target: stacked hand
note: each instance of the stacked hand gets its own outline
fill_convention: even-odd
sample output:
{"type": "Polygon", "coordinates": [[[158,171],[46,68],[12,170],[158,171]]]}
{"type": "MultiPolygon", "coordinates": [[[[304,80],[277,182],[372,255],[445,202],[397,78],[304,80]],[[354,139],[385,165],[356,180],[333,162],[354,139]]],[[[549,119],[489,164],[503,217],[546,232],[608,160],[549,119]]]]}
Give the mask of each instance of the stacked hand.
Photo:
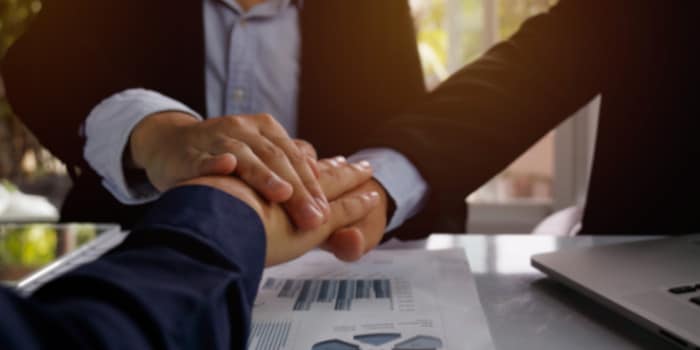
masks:
{"type": "Polygon", "coordinates": [[[360,219],[342,226],[337,226],[332,234],[324,244],[323,248],[335,254],[337,258],[347,261],[353,261],[359,259],[368,251],[378,245],[384,233],[387,221],[387,207],[388,199],[383,187],[370,177],[361,182],[356,182],[351,186],[342,186],[347,183],[348,174],[342,170],[347,166],[342,157],[318,162],[321,175],[319,180],[329,199],[341,192],[346,196],[361,195],[367,193],[377,193],[378,197],[377,204],[360,219]],[[334,184],[342,184],[334,186],[334,184]]]}
{"type": "MultiPolygon", "coordinates": [[[[303,230],[296,228],[290,221],[282,207],[278,204],[270,202],[262,198],[253,190],[239,179],[228,176],[206,176],[185,181],[181,185],[190,185],[194,184],[210,186],[226,192],[242,200],[252,207],[259,215],[264,225],[267,236],[267,246],[266,265],[268,266],[284,262],[295,258],[327,241],[333,232],[340,228],[354,224],[368,216],[373,210],[379,206],[380,196],[379,192],[362,190],[345,191],[349,188],[356,188],[371,177],[371,168],[357,164],[349,164],[343,161],[322,161],[336,164],[324,168],[320,176],[320,182],[330,201],[328,221],[316,228],[303,230]]],[[[347,250],[358,251],[361,238],[354,232],[346,233],[342,232],[335,235],[349,245],[338,248],[344,254],[348,254],[347,250]]]]}
{"type": "Polygon", "coordinates": [[[145,170],[151,183],[162,192],[183,180],[205,175],[220,175],[235,174],[264,197],[273,202],[283,203],[295,224],[303,229],[317,227],[325,221],[329,210],[327,200],[316,178],[314,154],[305,154],[299,143],[291,139],[281,125],[269,115],[224,116],[200,122],[185,113],[167,112],[149,116],[136,126],[132,134],[130,143],[131,155],[135,165],[145,170]]]}
{"type": "Polygon", "coordinates": [[[205,184],[224,190],[245,201],[259,213],[265,224],[268,235],[268,263],[276,263],[290,259],[320,244],[342,260],[357,260],[367,251],[377,245],[383,234],[386,223],[387,198],[382,187],[371,178],[371,170],[368,164],[350,164],[342,157],[317,161],[315,149],[306,142],[291,139],[275,119],[266,115],[227,116],[201,122],[184,113],[167,112],[146,117],[133,131],[130,142],[130,155],[135,167],[143,168],[154,186],[163,192],[181,182],[205,184]],[[221,176],[234,174],[238,179],[221,176]]]}

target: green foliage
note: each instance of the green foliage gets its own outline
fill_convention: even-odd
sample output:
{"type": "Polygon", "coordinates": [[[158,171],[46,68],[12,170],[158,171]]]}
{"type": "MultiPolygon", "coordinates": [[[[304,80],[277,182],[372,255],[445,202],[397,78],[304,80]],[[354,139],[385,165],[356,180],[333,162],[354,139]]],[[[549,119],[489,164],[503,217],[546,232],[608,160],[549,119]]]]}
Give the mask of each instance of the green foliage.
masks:
{"type": "Polygon", "coordinates": [[[0,182],[0,186],[4,187],[8,192],[16,192],[19,190],[16,185],[13,184],[13,183],[6,179],[1,179],[0,182]]]}
{"type": "Polygon", "coordinates": [[[418,46],[428,87],[432,87],[448,76],[451,70],[472,60],[480,53],[482,47],[481,42],[481,36],[483,23],[482,10],[482,0],[412,0],[414,18],[417,29],[418,46]],[[454,25],[450,32],[448,28],[448,17],[453,21],[454,25]],[[455,45],[452,49],[449,45],[455,45]]]}
{"type": "MultiPolygon", "coordinates": [[[[36,138],[29,132],[13,112],[5,97],[4,88],[0,76],[0,178],[7,178],[20,185],[40,181],[48,175],[59,173],[55,169],[62,169],[59,162],[43,149],[36,138]]],[[[38,0],[0,0],[0,61],[4,57],[11,46],[26,30],[35,16],[42,9],[42,2],[38,0]]]]}
{"type": "Polygon", "coordinates": [[[57,239],[57,233],[55,229],[48,225],[43,225],[37,224],[8,229],[0,233],[0,264],[9,266],[14,265],[34,267],[39,267],[47,264],[53,261],[56,255],[57,239]]]}
{"type": "MultiPolygon", "coordinates": [[[[58,242],[56,229],[48,225],[27,225],[0,231],[0,264],[7,266],[17,266],[38,267],[48,264],[56,258],[56,249],[58,242]]],[[[26,29],[30,21],[41,9],[41,0],[0,0],[0,59],[4,57],[10,47],[26,29]]],[[[12,152],[18,140],[23,141],[27,138],[27,132],[22,128],[17,127],[18,123],[0,88],[0,127],[4,133],[0,133],[0,146],[3,152],[12,152]]],[[[1,180],[0,185],[11,191],[18,191],[17,187],[7,180],[1,180]]],[[[17,161],[22,152],[13,152],[9,165],[18,165],[17,161]]],[[[2,164],[7,168],[7,164],[2,164]]]]}
{"type": "Polygon", "coordinates": [[[0,0],[0,57],[3,57],[7,50],[16,39],[23,33],[32,17],[41,10],[41,2],[37,0],[0,0]]]}
{"type": "Polygon", "coordinates": [[[96,237],[97,233],[97,228],[92,224],[73,224],[71,228],[75,230],[76,238],[76,243],[78,247],[88,242],[96,237]]]}
{"type": "MultiPolygon", "coordinates": [[[[463,66],[478,57],[486,47],[483,41],[484,21],[483,0],[412,0],[412,4],[418,35],[418,44],[425,76],[430,87],[434,86],[440,81],[447,77],[450,70],[463,66]],[[447,29],[448,16],[456,25],[449,34],[447,29]],[[450,48],[450,43],[455,46],[450,48]]],[[[498,0],[498,31],[500,38],[506,38],[513,34],[527,18],[544,11],[554,4],[557,0],[498,0]]]]}
{"type": "Polygon", "coordinates": [[[499,31],[501,38],[508,38],[518,30],[521,25],[527,18],[547,10],[558,1],[556,0],[500,0],[499,3],[498,13],[499,17],[499,31]]]}

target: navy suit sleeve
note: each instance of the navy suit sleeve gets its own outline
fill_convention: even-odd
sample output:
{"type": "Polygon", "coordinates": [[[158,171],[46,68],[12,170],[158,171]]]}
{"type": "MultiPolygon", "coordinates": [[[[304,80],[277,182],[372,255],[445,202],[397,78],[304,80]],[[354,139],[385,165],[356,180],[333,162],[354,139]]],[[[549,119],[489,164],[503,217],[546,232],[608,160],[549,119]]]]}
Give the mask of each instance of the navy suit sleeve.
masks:
{"type": "Polygon", "coordinates": [[[173,190],[165,194],[122,245],[96,261],[81,267],[44,286],[29,298],[23,298],[6,289],[0,290],[0,342],[4,349],[242,349],[246,346],[252,306],[263,269],[265,253],[265,234],[263,225],[256,213],[243,202],[222,192],[203,186],[188,186],[173,190]]]}

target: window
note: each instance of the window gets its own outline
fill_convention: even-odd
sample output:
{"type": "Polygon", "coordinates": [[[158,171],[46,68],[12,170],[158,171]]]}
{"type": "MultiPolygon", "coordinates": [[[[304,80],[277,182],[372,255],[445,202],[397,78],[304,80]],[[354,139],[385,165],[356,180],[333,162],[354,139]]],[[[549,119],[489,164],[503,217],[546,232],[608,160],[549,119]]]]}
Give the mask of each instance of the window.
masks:
{"type": "MultiPolygon", "coordinates": [[[[586,182],[580,176],[587,164],[580,165],[578,159],[590,160],[578,155],[588,150],[592,134],[586,124],[591,118],[590,108],[580,112],[582,121],[570,121],[544,137],[516,160],[501,173],[467,198],[470,205],[470,231],[485,232],[530,232],[534,225],[553,211],[574,204],[586,182]]],[[[512,35],[528,17],[548,10],[557,0],[410,0],[417,29],[418,45],[428,88],[432,89],[449,75],[476,58],[495,43],[512,35]]]]}

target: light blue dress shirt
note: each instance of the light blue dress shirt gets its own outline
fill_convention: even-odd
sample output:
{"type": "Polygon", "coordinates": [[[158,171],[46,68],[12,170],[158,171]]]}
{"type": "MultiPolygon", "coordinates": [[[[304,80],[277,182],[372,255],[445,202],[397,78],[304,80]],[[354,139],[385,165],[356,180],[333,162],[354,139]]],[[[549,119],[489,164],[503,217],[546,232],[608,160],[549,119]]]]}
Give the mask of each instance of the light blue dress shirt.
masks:
{"type": "MultiPolygon", "coordinates": [[[[298,24],[299,8],[288,0],[268,0],[244,12],[235,0],[204,0],[203,5],[205,45],[206,118],[212,118],[224,115],[268,113],[274,116],[293,138],[297,134],[297,104],[301,39],[298,24]]],[[[155,200],[160,195],[156,190],[144,193],[142,185],[137,190],[126,183],[122,166],[122,156],[133,128],[144,118],[152,114],[167,111],[181,111],[201,120],[204,118],[184,104],[155,91],[133,88],[110,96],[92,110],[85,122],[86,143],[84,153],[86,160],[103,179],[102,184],[123,204],[140,204],[155,200]]],[[[368,160],[373,167],[375,178],[384,188],[397,205],[386,231],[397,228],[420,209],[427,195],[428,187],[416,168],[401,154],[391,149],[379,148],[363,150],[349,157],[350,161],[368,160]]]]}

